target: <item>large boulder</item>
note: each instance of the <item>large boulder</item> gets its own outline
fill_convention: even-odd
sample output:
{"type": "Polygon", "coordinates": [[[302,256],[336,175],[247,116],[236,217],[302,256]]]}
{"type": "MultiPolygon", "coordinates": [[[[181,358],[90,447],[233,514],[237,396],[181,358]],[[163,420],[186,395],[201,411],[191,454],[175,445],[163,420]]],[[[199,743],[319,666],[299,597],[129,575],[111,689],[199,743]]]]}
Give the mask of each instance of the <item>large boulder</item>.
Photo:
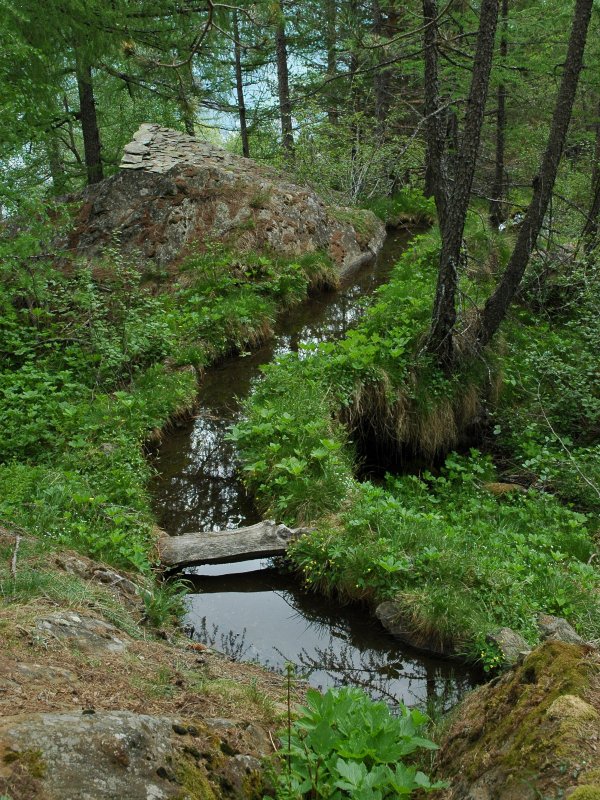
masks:
{"type": "Polygon", "coordinates": [[[444,800],[531,800],[563,797],[600,798],[600,655],[590,647],[549,640],[525,657],[522,663],[495,680],[473,691],[453,713],[452,722],[442,741],[436,764],[436,776],[450,779],[450,787],[443,795],[444,800]]]}
{"type": "MultiPolygon", "coordinates": [[[[126,711],[109,711],[92,713],[69,711],[58,713],[27,714],[4,718],[0,722],[0,795],[7,795],[13,800],[178,800],[258,800],[262,795],[261,762],[254,756],[240,751],[231,735],[236,722],[227,720],[227,725],[216,730],[204,720],[192,725],[174,717],[137,714],[126,711]]],[[[242,738],[249,739],[245,729],[242,738]]]]}
{"type": "Polygon", "coordinates": [[[138,263],[152,262],[162,268],[180,260],[195,249],[206,247],[211,242],[220,242],[238,251],[269,252],[291,258],[318,251],[327,252],[343,275],[373,258],[382,245],[385,234],[384,226],[370,211],[328,207],[310,188],[297,186],[273,170],[187,135],[157,125],[143,124],[126,148],[119,173],[84,190],[82,194],[69,198],[81,206],[68,244],[76,251],[96,255],[109,247],[119,246],[120,252],[131,254],[138,263]]]}

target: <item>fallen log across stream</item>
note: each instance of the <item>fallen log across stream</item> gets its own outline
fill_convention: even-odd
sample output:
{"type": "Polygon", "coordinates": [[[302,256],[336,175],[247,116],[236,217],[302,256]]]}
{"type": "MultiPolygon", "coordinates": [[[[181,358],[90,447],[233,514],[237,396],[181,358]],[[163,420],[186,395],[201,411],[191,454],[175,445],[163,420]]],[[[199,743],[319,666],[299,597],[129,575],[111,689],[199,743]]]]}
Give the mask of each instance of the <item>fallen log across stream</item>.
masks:
{"type": "Polygon", "coordinates": [[[248,527],[244,527],[233,530],[223,530],[187,533],[177,536],[161,535],[158,542],[160,564],[171,572],[190,565],[231,563],[253,559],[284,555],[288,546],[292,540],[307,530],[302,528],[292,529],[270,520],[266,520],[248,527]]]}

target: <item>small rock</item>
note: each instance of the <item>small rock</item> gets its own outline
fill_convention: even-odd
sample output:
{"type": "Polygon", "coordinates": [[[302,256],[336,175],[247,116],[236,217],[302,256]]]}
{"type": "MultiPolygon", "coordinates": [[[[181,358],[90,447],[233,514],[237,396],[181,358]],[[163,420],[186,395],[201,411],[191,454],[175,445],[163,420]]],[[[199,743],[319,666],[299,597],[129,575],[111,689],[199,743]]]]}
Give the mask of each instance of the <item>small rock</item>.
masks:
{"type": "Polygon", "coordinates": [[[180,724],[181,723],[173,723],[172,727],[174,732],[179,735],[186,735],[188,734],[188,730],[185,726],[180,724]]]}
{"type": "Polygon", "coordinates": [[[145,155],[150,153],[150,150],[148,146],[138,140],[137,140],[130,143],[125,146],[124,151],[126,154],[141,155],[145,155]]]}
{"type": "Polygon", "coordinates": [[[563,618],[556,617],[548,614],[539,614],[537,622],[542,639],[549,639],[561,641],[572,644],[586,644],[585,640],[577,634],[573,627],[563,618]]]}
{"type": "Polygon", "coordinates": [[[497,646],[501,653],[505,664],[511,666],[519,662],[524,654],[530,652],[531,648],[524,638],[519,634],[507,627],[504,627],[495,632],[489,633],[486,637],[486,641],[497,646]]]}
{"type": "Polygon", "coordinates": [[[127,594],[134,595],[138,595],[138,587],[131,581],[113,570],[103,567],[98,567],[92,571],[91,577],[102,583],[115,587],[127,594]]]}
{"type": "Polygon", "coordinates": [[[66,669],[55,666],[21,662],[16,664],[15,671],[22,677],[32,680],[41,680],[45,683],[60,684],[72,684],[77,682],[77,676],[72,672],[66,669]]]}
{"type": "Polygon", "coordinates": [[[88,578],[89,562],[80,558],[73,556],[60,554],[55,557],[55,563],[62,569],[69,574],[75,575],[82,578],[88,578]]]}
{"type": "Polygon", "coordinates": [[[385,629],[397,639],[415,649],[443,657],[453,657],[456,653],[454,645],[451,641],[441,641],[439,637],[434,637],[406,627],[402,620],[401,606],[391,601],[385,601],[376,608],[375,614],[385,629]]]}
{"type": "Polygon", "coordinates": [[[99,651],[122,652],[127,648],[127,637],[113,626],[97,618],[66,612],[58,613],[36,620],[36,628],[43,633],[57,639],[66,640],[80,650],[95,652],[99,651]]]}
{"type": "Polygon", "coordinates": [[[132,154],[126,152],[122,158],[121,166],[128,164],[141,164],[143,159],[142,155],[132,154]]]}
{"type": "Polygon", "coordinates": [[[546,713],[550,719],[559,720],[563,720],[570,719],[582,721],[593,721],[598,719],[599,715],[592,705],[588,703],[580,697],[573,695],[561,695],[552,702],[546,713]]]}

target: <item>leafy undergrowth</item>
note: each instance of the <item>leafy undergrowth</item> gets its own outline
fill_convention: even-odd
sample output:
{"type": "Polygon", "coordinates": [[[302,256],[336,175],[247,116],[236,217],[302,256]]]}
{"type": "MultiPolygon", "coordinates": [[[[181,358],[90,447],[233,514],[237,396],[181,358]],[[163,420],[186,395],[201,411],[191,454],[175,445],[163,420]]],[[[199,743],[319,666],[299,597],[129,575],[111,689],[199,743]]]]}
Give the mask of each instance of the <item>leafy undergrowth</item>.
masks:
{"type": "Polygon", "coordinates": [[[540,254],[533,262],[530,275],[522,293],[522,306],[511,323],[507,339],[508,354],[504,360],[505,386],[501,405],[495,414],[497,447],[510,455],[510,467],[527,476],[539,486],[549,490],[581,509],[600,511],[600,387],[597,356],[600,351],[600,259],[579,262],[554,260],[547,254],[540,254]]]}
{"type": "MultiPolygon", "coordinates": [[[[246,404],[246,418],[233,432],[243,455],[247,480],[265,511],[292,524],[310,524],[316,529],[291,549],[290,557],[309,587],[375,603],[388,599],[398,600],[405,625],[423,633],[423,639],[451,644],[468,657],[492,665],[497,661],[494,649],[485,643],[485,634],[501,625],[509,625],[533,643],[537,640],[536,615],[540,610],[566,617],[588,638],[600,638],[600,578],[593,565],[595,557],[593,503],[594,481],[582,482],[580,461],[563,457],[562,501],[579,497],[578,512],[544,489],[554,484],[543,475],[554,463],[546,459],[554,433],[568,443],[568,425],[577,432],[586,458],[598,468],[597,432],[585,420],[598,420],[597,381],[589,385],[584,377],[570,385],[578,362],[590,374],[597,368],[596,325],[554,321],[550,337],[530,310],[520,307],[509,322],[513,344],[474,362],[450,379],[442,375],[422,352],[423,333],[428,325],[438,245],[436,231],[419,239],[401,259],[388,286],[381,288],[377,301],[345,339],[289,355],[266,368],[264,379],[246,404]],[[470,456],[449,455],[442,470],[388,479],[384,487],[356,481],[354,474],[357,457],[352,441],[366,424],[368,434],[431,463],[458,444],[466,422],[482,414],[496,415],[496,440],[502,435],[512,476],[535,486],[527,492],[493,496],[484,485],[499,480],[491,461],[473,450],[470,456]],[[542,386],[548,402],[543,414],[531,417],[533,387],[542,386]],[[576,336],[584,352],[569,353],[576,336]],[[502,373],[508,385],[497,402],[502,373]],[[543,341],[546,350],[544,360],[535,360],[543,341]]],[[[475,258],[488,251],[490,243],[476,228],[470,245],[475,258]]],[[[483,291],[486,278],[478,283],[466,275],[471,296],[483,291]]],[[[506,251],[506,242],[494,241],[494,251],[501,264],[506,251]]]]}
{"type": "Polygon", "coordinates": [[[424,773],[405,763],[407,757],[419,749],[435,750],[437,746],[420,734],[428,718],[416,709],[410,711],[402,706],[394,717],[384,702],[373,702],[360,688],[329,689],[324,695],[313,689],[308,689],[305,706],[299,708],[297,718],[279,735],[285,747],[277,754],[280,765],[277,777],[277,800],[297,800],[301,798],[371,800],[408,796],[415,790],[431,791],[448,785],[441,781],[432,783],[424,773]]]}
{"type": "Polygon", "coordinates": [[[58,261],[49,255],[55,227],[37,210],[27,230],[0,240],[0,519],[8,526],[37,535],[53,546],[71,547],[114,565],[150,573],[155,535],[147,490],[150,468],[143,452],[144,441],[170,421],[191,413],[196,395],[198,371],[228,353],[256,343],[268,335],[277,310],[301,301],[312,288],[336,283],[331,263],[323,254],[313,254],[293,263],[250,254],[242,257],[216,246],[187,260],[175,275],[143,275],[113,252],[101,262],[58,261]]]}

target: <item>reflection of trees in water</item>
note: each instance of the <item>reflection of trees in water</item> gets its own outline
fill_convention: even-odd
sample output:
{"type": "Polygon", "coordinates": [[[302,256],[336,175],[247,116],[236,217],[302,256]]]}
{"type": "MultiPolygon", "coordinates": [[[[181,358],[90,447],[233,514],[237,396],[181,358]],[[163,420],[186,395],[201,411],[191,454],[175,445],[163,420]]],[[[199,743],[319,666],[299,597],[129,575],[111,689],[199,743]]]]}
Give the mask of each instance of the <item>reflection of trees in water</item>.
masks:
{"type": "MultiPolygon", "coordinates": [[[[347,642],[340,643],[340,635],[348,632],[337,631],[334,636],[330,631],[327,645],[313,648],[311,652],[304,647],[293,657],[276,647],[272,649],[279,657],[281,663],[274,665],[263,655],[255,659],[274,672],[283,673],[286,662],[293,664],[298,677],[309,681],[312,676],[320,673],[327,676],[326,684],[334,686],[355,686],[361,688],[375,700],[382,700],[394,707],[401,700],[409,706],[416,705],[424,707],[434,716],[441,712],[447,712],[471,686],[471,681],[466,677],[461,678],[451,672],[447,674],[435,664],[422,664],[412,665],[407,669],[402,661],[389,651],[361,650],[347,642]],[[414,698],[414,702],[408,701],[407,693],[414,698]]],[[[222,632],[217,624],[208,625],[205,615],[200,621],[199,627],[188,626],[187,631],[191,638],[208,646],[217,648],[234,661],[242,661],[252,647],[252,643],[246,643],[247,630],[222,632]]]]}
{"type": "Polygon", "coordinates": [[[321,672],[326,674],[334,686],[356,686],[362,688],[374,699],[382,699],[395,704],[398,696],[392,691],[392,679],[402,677],[397,668],[402,668],[402,663],[385,662],[385,655],[371,651],[359,652],[347,644],[338,649],[334,645],[334,637],[330,636],[328,645],[323,648],[315,648],[313,656],[304,648],[298,653],[295,660],[288,659],[281,651],[275,648],[277,652],[284,661],[294,664],[297,675],[309,680],[314,673],[321,672]]]}
{"type": "Polygon", "coordinates": [[[213,647],[219,650],[234,661],[242,661],[249,649],[249,645],[246,645],[245,641],[247,630],[245,627],[241,633],[235,633],[232,629],[226,633],[219,633],[219,626],[213,623],[209,631],[206,615],[200,619],[200,627],[188,626],[186,630],[191,638],[209,647],[213,647]]]}
{"type": "Polygon", "coordinates": [[[415,703],[404,701],[408,705],[426,706],[432,714],[448,711],[472,685],[470,681],[458,678],[452,673],[445,675],[436,666],[424,664],[407,670],[401,660],[390,660],[388,653],[371,650],[360,651],[348,644],[336,645],[332,634],[324,648],[315,648],[313,655],[304,648],[299,652],[295,660],[289,659],[280,651],[276,650],[281,658],[294,664],[298,674],[307,680],[315,673],[325,673],[334,686],[356,686],[362,688],[373,700],[382,700],[394,706],[398,704],[401,694],[406,695],[406,686],[415,703]]]}

